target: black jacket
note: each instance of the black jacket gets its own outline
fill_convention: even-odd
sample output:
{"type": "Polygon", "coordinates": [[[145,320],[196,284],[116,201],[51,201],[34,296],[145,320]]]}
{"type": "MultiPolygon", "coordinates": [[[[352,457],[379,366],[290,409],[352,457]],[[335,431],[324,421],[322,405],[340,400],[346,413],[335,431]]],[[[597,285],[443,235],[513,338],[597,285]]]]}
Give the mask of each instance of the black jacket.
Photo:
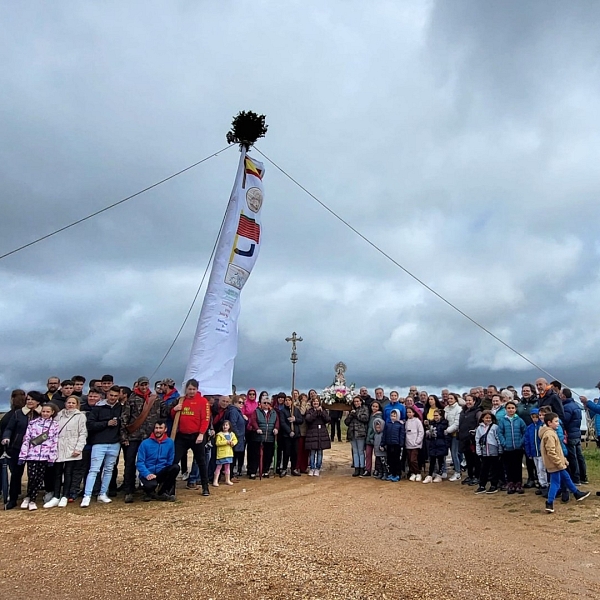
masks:
{"type": "Polygon", "coordinates": [[[87,413],[87,428],[89,433],[87,442],[89,445],[102,444],[112,444],[120,442],[120,434],[122,405],[118,402],[111,407],[107,404],[94,406],[91,411],[87,413]],[[108,421],[116,417],[118,421],[117,426],[108,426],[108,421]]]}
{"type": "Polygon", "coordinates": [[[8,438],[11,441],[7,447],[8,454],[12,456],[14,452],[18,455],[20,451],[25,433],[28,425],[31,420],[39,417],[39,413],[33,411],[29,411],[28,414],[24,414],[23,409],[19,409],[14,411],[2,435],[2,439],[8,438]]]}
{"type": "Polygon", "coordinates": [[[44,401],[45,403],[50,402],[57,406],[59,412],[65,408],[66,398],[62,394],[60,390],[54,394],[51,400],[48,397],[46,393],[44,396],[45,400],[44,401]]]}
{"type": "Polygon", "coordinates": [[[543,397],[539,397],[538,404],[538,408],[545,406],[550,406],[553,412],[559,416],[560,420],[564,422],[565,414],[562,402],[556,393],[552,389],[548,389],[543,397]]]}
{"type": "Polygon", "coordinates": [[[284,405],[280,408],[279,417],[280,432],[283,437],[289,437],[293,427],[294,437],[300,437],[300,425],[305,421],[298,408],[294,408],[294,414],[295,420],[292,424],[287,420],[291,415],[290,409],[284,405]]]}
{"type": "Polygon", "coordinates": [[[465,452],[474,440],[474,435],[471,431],[475,432],[479,424],[479,418],[482,412],[479,407],[476,405],[471,408],[464,407],[460,415],[458,432],[459,444],[459,448],[461,452],[465,452]]]}

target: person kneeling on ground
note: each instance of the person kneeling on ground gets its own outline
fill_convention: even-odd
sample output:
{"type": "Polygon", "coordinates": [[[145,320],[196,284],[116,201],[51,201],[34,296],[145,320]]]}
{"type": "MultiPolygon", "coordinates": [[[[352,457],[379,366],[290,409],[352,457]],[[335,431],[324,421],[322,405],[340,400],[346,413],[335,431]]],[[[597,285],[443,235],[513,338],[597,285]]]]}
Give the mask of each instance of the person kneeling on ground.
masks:
{"type": "Polygon", "coordinates": [[[176,501],[174,495],[176,479],[179,472],[179,464],[174,464],[175,456],[174,441],[166,435],[167,426],[165,421],[160,420],[155,423],[153,433],[141,443],[138,450],[136,466],[140,476],[140,480],[145,494],[144,501],[149,501],[157,498],[163,501],[176,501]]]}
{"type": "Polygon", "coordinates": [[[555,413],[551,412],[544,415],[544,422],[546,426],[541,428],[539,432],[539,436],[542,442],[541,449],[544,465],[548,473],[550,480],[550,486],[545,508],[548,513],[554,513],[554,500],[563,483],[571,491],[577,501],[582,501],[590,495],[590,492],[583,492],[579,491],[571,479],[567,470],[568,462],[565,458],[556,430],[559,428],[559,416],[555,413]]]}

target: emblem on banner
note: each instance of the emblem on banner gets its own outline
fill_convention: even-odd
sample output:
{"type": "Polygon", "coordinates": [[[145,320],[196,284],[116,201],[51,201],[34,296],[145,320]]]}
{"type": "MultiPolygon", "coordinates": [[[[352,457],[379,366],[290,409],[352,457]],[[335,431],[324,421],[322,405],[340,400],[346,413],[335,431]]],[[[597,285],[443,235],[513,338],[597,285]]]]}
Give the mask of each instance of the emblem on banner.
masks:
{"type": "Polygon", "coordinates": [[[230,262],[227,269],[224,280],[225,283],[240,290],[242,289],[246,282],[249,277],[250,273],[244,269],[230,262]]]}
{"type": "Polygon", "coordinates": [[[246,199],[248,207],[252,212],[257,213],[260,209],[262,205],[263,201],[263,193],[258,187],[252,187],[248,189],[246,195],[246,199]]]}

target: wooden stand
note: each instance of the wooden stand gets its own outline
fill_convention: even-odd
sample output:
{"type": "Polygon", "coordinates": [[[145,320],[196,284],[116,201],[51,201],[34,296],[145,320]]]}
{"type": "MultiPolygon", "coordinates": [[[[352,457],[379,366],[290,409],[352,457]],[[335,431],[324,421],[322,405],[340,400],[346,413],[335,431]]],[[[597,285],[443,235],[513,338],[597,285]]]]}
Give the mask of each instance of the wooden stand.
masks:
{"type": "Polygon", "coordinates": [[[331,405],[324,405],[322,406],[328,410],[347,411],[351,411],[351,406],[345,403],[335,403],[331,405]]]}

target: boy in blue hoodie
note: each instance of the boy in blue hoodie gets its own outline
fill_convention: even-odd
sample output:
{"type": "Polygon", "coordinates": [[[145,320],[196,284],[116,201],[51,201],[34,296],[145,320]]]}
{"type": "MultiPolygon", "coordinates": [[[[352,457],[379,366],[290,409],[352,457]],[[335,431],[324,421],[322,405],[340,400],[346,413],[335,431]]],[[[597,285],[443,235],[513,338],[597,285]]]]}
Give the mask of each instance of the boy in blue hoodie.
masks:
{"type": "Polygon", "coordinates": [[[526,430],[524,444],[526,456],[534,461],[535,466],[540,489],[536,491],[536,495],[541,495],[548,489],[548,484],[547,475],[541,454],[541,442],[539,436],[539,431],[543,424],[539,414],[539,409],[533,407],[530,412],[532,423],[528,425],[526,430]]]}
{"type": "Polygon", "coordinates": [[[391,419],[391,423],[386,423],[383,436],[383,446],[386,450],[390,473],[387,479],[389,481],[398,482],[400,479],[400,462],[402,450],[405,442],[405,432],[404,425],[399,419],[400,413],[396,410],[392,410],[390,415],[391,419]]]}

